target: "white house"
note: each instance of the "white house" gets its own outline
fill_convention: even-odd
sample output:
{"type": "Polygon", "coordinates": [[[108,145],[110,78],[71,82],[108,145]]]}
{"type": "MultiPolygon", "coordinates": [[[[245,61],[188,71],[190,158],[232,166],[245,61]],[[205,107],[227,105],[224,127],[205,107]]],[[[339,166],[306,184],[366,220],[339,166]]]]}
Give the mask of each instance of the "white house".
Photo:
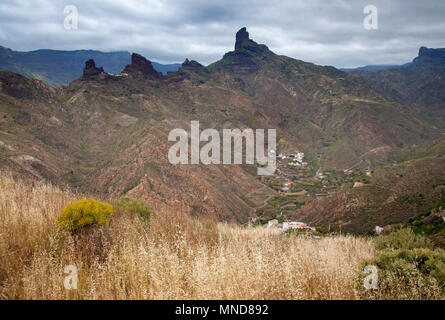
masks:
{"type": "Polygon", "coordinates": [[[381,226],[376,226],[375,229],[376,234],[382,234],[384,232],[384,228],[380,227],[381,226]]]}
{"type": "Polygon", "coordinates": [[[298,161],[299,163],[303,162],[304,158],[304,153],[300,152],[298,153],[297,153],[295,158],[297,162],[298,161]]]}
{"type": "Polygon", "coordinates": [[[283,231],[285,231],[289,229],[311,229],[312,231],[312,228],[308,227],[306,223],[302,222],[284,222],[282,227],[283,231]]]}
{"type": "Polygon", "coordinates": [[[278,224],[278,220],[274,219],[276,220],[272,220],[268,221],[268,226],[269,228],[272,227],[276,226],[278,224]]]}

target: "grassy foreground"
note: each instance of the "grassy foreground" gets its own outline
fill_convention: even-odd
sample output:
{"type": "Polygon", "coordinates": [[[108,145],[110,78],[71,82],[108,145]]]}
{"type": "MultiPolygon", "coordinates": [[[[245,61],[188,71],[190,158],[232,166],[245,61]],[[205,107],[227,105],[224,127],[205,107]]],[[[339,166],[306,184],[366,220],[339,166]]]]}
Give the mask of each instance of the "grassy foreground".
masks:
{"type": "MultiPolygon", "coordinates": [[[[377,290],[370,293],[363,289],[362,271],[366,261],[375,260],[376,250],[373,239],[348,236],[334,236],[315,239],[284,235],[276,231],[260,227],[241,227],[204,219],[198,220],[178,211],[161,210],[144,219],[117,208],[109,224],[105,226],[74,235],[57,227],[56,221],[62,210],[67,204],[83,197],[44,183],[26,184],[2,173],[0,179],[0,298],[5,299],[350,299],[373,298],[441,298],[441,293],[433,283],[427,288],[398,287],[394,292],[388,287],[381,292],[377,290]],[[78,268],[78,290],[68,290],[64,289],[64,267],[71,264],[78,268]]],[[[389,285],[398,283],[396,277],[389,285]]]]}

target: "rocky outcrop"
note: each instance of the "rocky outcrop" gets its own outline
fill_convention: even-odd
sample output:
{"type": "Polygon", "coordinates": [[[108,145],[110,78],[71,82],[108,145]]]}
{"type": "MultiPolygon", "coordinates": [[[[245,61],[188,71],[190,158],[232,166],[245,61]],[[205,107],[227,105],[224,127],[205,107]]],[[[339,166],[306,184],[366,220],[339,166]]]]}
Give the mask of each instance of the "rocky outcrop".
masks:
{"type": "Polygon", "coordinates": [[[240,49],[243,43],[243,42],[251,40],[249,38],[249,34],[247,31],[246,27],[244,27],[240,29],[236,34],[235,50],[240,49]]]}
{"type": "Polygon", "coordinates": [[[151,62],[144,57],[136,53],[133,53],[131,59],[131,64],[127,65],[123,71],[122,72],[122,73],[129,74],[141,74],[149,78],[158,78],[162,77],[162,74],[156,71],[153,66],[151,62]]]}
{"type": "Polygon", "coordinates": [[[103,73],[104,73],[104,71],[103,67],[97,68],[93,59],[89,59],[89,60],[85,62],[85,67],[83,71],[83,77],[87,78],[90,77],[97,76],[103,73]]]}
{"type": "Polygon", "coordinates": [[[217,68],[221,68],[228,72],[240,74],[248,74],[256,72],[260,69],[262,65],[275,55],[265,45],[257,43],[249,38],[249,34],[244,26],[236,33],[235,50],[225,54],[222,60],[216,64],[217,68]]]}
{"type": "Polygon", "coordinates": [[[249,34],[247,31],[246,27],[242,27],[236,34],[235,49],[235,53],[237,53],[241,54],[242,51],[247,51],[251,54],[260,55],[262,55],[270,53],[270,52],[267,46],[263,44],[259,44],[249,38],[249,34]]]}

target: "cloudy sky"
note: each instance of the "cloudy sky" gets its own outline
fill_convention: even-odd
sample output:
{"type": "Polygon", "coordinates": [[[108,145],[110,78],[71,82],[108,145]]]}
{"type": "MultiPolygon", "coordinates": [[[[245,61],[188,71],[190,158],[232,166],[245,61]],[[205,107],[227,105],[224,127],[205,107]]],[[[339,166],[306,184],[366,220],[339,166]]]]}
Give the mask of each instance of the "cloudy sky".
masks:
{"type": "Polygon", "coordinates": [[[152,60],[164,63],[182,62],[186,58],[194,59],[204,64],[208,64],[221,58],[224,53],[233,49],[235,32],[246,25],[252,39],[267,46],[276,53],[323,65],[333,65],[337,67],[350,67],[374,64],[400,64],[411,61],[416,55],[420,46],[445,47],[445,1],[441,0],[286,0],[282,1],[258,0],[254,1],[236,0],[24,0],[0,0],[0,45],[20,51],[43,49],[58,49],[62,50],[91,49],[106,51],[123,50],[140,53],[152,60]],[[378,8],[378,30],[367,30],[363,27],[364,7],[370,4],[378,8]],[[64,23],[66,16],[64,7],[72,4],[78,9],[78,30],[65,30],[64,23]]]}

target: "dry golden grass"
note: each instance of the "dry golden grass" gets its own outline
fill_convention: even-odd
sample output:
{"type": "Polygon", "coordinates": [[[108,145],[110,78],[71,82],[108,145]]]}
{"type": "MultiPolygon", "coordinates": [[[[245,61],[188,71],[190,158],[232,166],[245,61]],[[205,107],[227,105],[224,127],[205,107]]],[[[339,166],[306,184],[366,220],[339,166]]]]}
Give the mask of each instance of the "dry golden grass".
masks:
{"type": "Polygon", "coordinates": [[[356,299],[363,296],[358,276],[364,260],[374,256],[374,246],[371,241],[347,236],[326,237],[319,240],[286,236],[274,230],[223,224],[210,220],[197,220],[177,211],[163,210],[152,217],[148,223],[117,211],[109,225],[95,231],[74,236],[57,228],[56,219],[64,206],[81,197],[40,182],[31,187],[2,173],[0,180],[0,297],[4,299],[356,299]],[[64,269],[65,265],[75,265],[79,272],[78,290],[68,290],[64,289],[64,269]]]}

